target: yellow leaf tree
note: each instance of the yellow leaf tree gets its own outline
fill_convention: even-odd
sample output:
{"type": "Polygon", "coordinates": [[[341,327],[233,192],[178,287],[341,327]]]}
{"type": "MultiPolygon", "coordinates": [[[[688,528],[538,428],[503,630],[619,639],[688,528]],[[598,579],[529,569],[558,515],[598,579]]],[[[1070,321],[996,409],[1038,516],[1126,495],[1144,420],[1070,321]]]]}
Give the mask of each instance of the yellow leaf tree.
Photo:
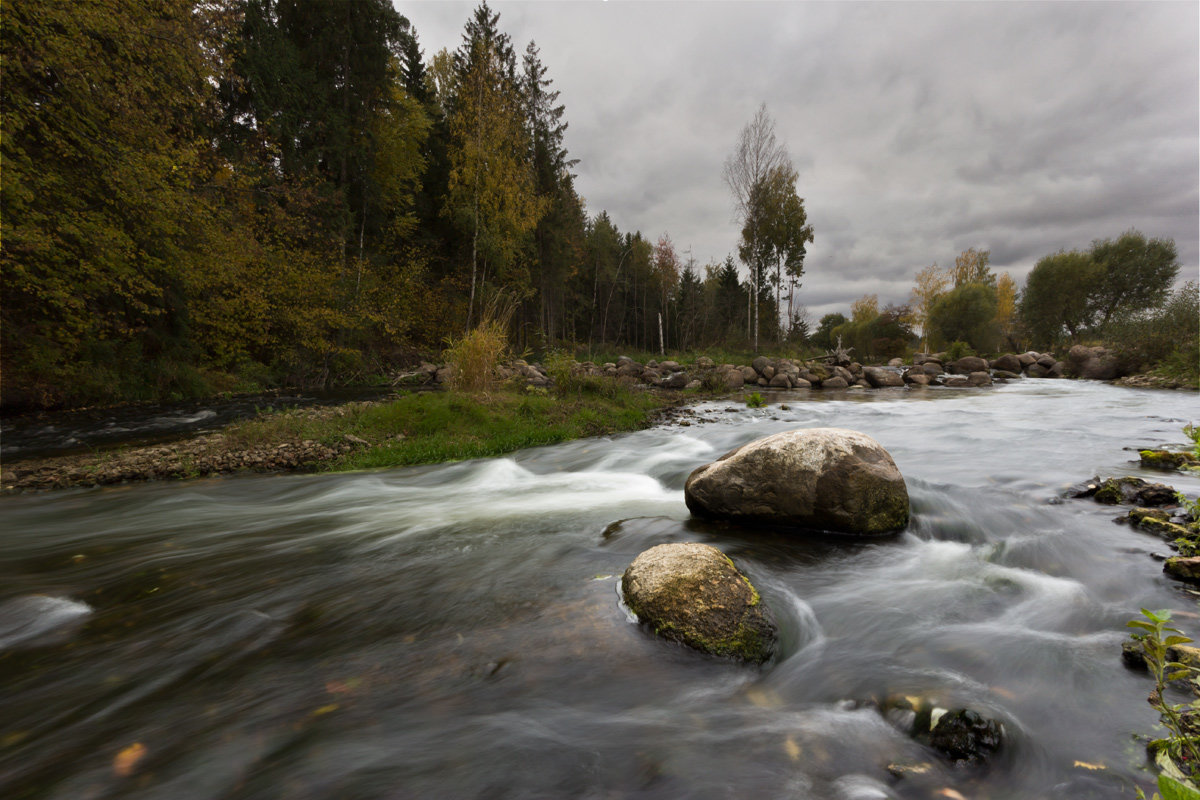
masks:
{"type": "Polygon", "coordinates": [[[990,251],[970,248],[961,253],[956,257],[955,264],[949,271],[955,288],[968,283],[980,283],[995,286],[996,277],[991,271],[988,266],[990,262],[990,251]]]}
{"type": "Polygon", "coordinates": [[[997,311],[995,321],[1004,340],[1010,348],[1017,349],[1016,336],[1017,307],[1016,303],[1017,295],[1016,283],[1009,273],[1005,272],[999,275],[996,280],[997,311]]]}
{"type": "Polygon", "coordinates": [[[941,269],[935,263],[917,272],[915,284],[910,297],[910,320],[922,329],[922,349],[928,348],[928,326],[930,310],[938,298],[944,293],[950,282],[951,277],[948,272],[941,269]]]}

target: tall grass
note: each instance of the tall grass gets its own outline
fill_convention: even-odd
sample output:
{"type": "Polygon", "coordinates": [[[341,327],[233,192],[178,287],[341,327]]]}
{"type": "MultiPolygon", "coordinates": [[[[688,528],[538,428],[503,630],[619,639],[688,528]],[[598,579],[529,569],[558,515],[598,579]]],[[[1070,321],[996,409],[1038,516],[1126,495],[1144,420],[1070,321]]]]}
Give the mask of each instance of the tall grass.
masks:
{"type": "Polygon", "coordinates": [[[451,371],[448,383],[451,390],[472,393],[484,393],[494,390],[498,383],[498,367],[508,350],[508,327],[516,307],[515,299],[502,292],[494,295],[485,303],[477,326],[457,340],[448,337],[444,357],[451,371]]]}

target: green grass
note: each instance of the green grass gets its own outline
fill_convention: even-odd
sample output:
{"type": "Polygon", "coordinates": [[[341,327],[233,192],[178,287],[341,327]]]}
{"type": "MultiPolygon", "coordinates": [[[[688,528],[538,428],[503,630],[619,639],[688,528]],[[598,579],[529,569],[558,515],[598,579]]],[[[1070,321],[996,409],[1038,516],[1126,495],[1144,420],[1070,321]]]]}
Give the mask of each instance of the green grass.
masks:
{"type": "Polygon", "coordinates": [[[673,402],[650,393],[627,389],[615,383],[603,391],[564,395],[507,389],[483,396],[448,392],[422,392],[405,395],[391,403],[376,405],[359,404],[343,407],[340,415],[315,419],[301,412],[271,413],[232,428],[226,433],[231,445],[250,446],[297,438],[336,443],[351,435],[369,443],[323,467],[331,472],[444,462],[501,455],[529,447],[643,428],[649,424],[653,413],[673,402]]]}

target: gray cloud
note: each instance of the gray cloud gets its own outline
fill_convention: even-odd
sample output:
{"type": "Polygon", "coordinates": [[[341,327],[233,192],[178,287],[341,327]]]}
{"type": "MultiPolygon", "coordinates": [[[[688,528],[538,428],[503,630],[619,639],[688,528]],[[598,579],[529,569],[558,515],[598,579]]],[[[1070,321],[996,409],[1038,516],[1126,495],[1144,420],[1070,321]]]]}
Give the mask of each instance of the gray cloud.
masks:
{"type": "MultiPolygon", "coordinates": [[[[738,232],[720,170],[742,127],[764,101],[792,155],[816,240],[809,250],[802,300],[814,315],[845,309],[863,293],[877,293],[882,303],[905,301],[915,272],[935,261],[945,266],[966,247],[991,248],[993,265],[1022,281],[1039,257],[1133,228],[1177,241],[1183,278],[1196,278],[1200,262],[1200,8],[1194,3],[497,3],[493,6],[518,48],[535,39],[567,110],[569,151],[579,160],[577,186],[593,214],[605,208],[621,230],[640,230],[651,240],[666,232],[702,264],[736,252],[738,232]]],[[[457,46],[473,3],[396,3],[416,27],[426,54],[457,46]]]]}

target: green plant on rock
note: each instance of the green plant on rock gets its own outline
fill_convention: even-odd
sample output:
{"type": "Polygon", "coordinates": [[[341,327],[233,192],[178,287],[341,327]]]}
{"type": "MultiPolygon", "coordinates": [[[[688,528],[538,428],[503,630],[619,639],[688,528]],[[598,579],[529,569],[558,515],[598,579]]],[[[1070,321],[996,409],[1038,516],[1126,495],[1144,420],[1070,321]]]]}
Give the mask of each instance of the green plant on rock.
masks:
{"type": "Polygon", "coordinates": [[[1161,722],[1168,732],[1168,737],[1151,742],[1150,751],[1164,771],[1159,777],[1159,788],[1167,800],[1177,797],[1200,797],[1191,783],[1200,772],[1200,733],[1194,715],[1200,712],[1196,702],[1188,705],[1169,703],[1164,696],[1168,682],[1190,678],[1198,671],[1170,658],[1170,648],[1193,641],[1177,629],[1168,625],[1171,615],[1169,610],[1152,611],[1142,608],[1143,619],[1130,620],[1127,626],[1139,630],[1131,636],[1139,645],[1155,685],[1147,701],[1159,712],[1161,722]]]}
{"type": "Polygon", "coordinates": [[[745,399],[746,405],[751,408],[761,408],[765,406],[766,402],[761,393],[756,391],[748,394],[745,399]]]}
{"type": "Polygon", "coordinates": [[[1192,522],[1200,522],[1200,496],[1193,500],[1189,500],[1186,495],[1181,492],[1176,492],[1176,497],[1180,505],[1192,522]]]}
{"type": "Polygon", "coordinates": [[[553,349],[546,352],[542,361],[548,375],[554,380],[555,384],[569,384],[571,381],[575,359],[566,351],[559,349],[553,349]]]}

